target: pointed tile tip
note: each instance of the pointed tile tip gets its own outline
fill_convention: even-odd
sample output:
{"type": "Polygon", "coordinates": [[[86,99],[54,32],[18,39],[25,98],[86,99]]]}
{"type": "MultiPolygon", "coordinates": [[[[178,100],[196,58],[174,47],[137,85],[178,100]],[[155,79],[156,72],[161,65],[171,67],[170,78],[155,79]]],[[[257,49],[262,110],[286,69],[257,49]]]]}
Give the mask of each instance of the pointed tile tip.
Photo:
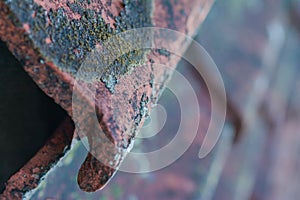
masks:
{"type": "Polygon", "coordinates": [[[103,184],[95,185],[92,183],[84,183],[78,182],[78,185],[81,190],[85,192],[95,192],[101,190],[105,187],[106,184],[102,185],[103,184]]]}
{"type": "Polygon", "coordinates": [[[110,167],[105,165],[99,161],[90,154],[89,154],[84,162],[81,167],[78,173],[77,181],[80,189],[86,192],[94,192],[98,190],[102,190],[108,183],[116,172],[116,169],[110,167]]]}

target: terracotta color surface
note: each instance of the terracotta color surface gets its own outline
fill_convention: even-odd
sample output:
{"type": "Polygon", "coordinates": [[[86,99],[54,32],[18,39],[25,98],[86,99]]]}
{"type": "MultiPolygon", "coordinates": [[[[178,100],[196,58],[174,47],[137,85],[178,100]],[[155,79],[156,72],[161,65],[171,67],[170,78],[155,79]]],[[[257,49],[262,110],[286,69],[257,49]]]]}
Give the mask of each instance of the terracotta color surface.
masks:
{"type": "MultiPolygon", "coordinates": [[[[121,74],[117,76],[118,82],[115,86],[115,93],[111,92],[104,83],[100,81],[95,83],[97,89],[96,98],[96,107],[98,119],[101,127],[114,144],[119,147],[122,146],[124,151],[128,148],[136,132],[143,123],[145,117],[141,113],[140,109],[151,109],[151,105],[155,103],[163,88],[157,86],[151,87],[151,81],[156,80],[162,80],[167,81],[171,73],[163,69],[153,70],[153,63],[161,63],[165,65],[175,67],[179,59],[178,57],[162,55],[153,51],[147,55],[148,61],[144,67],[135,67],[135,70],[130,74],[121,74]],[[124,130],[129,130],[132,136],[126,136],[123,134],[124,130]],[[142,107],[141,103],[145,101],[150,102],[142,107]],[[114,115],[116,110],[119,115],[114,115]],[[138,118],[137,123],[133,120],[138,118]]],[[[17,13],[15,7],[11,8],[2,1],[0,3],[0,38],[7,43],[8,47],[16,57],[24,66],[24,68],[33,79],[44,92],[51,97],[72,116],[72,90],[75,79],[74,72],[79,66],[66,68],[61,60],[56,59],[63,54],[59,52],[53,53],[49,53],[46,45],[54,45],[58,42],[62,42],[67,41],[65,37],[60,37],[61,41],[53,40],[60,33],[54,32],[42,37],[42,35],[35,34],[33,27],[21,18],[16,17],[17,13]]],[[[159,0],[154,2],[151,18],[152,24],[156,26],[174,29],[191,36],[195,35],[197,30],[207,13],[212,3],[210,0],[176,1],[169,1],[159,0]]],[[[89,154],[82,166],[79,172],[78,179],[80,187],[84,190],[89,191],[94,191],[102,187],[110,178],[115,171],[109,167],[105,166],[91,155],[89,154]]],[[[89,143],[92,151],[99,152],[99,148],[103,149],[97,142],[99,139],[95,133],[89,131],[89,114],[94,110],[88,105],[92,105],[88,90],[83,87],[79,92],[86,101],[86,107],[78,107],[77,110],[84,110],[87,115],[82,115],[81,121],[82,127],[80,127],[89,139],[89,143]]],[[[93,7],[101,11],[106,23],[113,24],[114,16],[119,14],[122,11],[121,4],[107,4],[107,1],[93,1],[93,7]]],[[[78,15],[71,12],[66,6],[65,1],[47,4],[43,1],[34,1],[43,6],[38,8],[43,10],[47,14],[50,9],[64,8],[67,14],[69,22],[73,19],[79,20],[84,20],[78,15]]],[[[19,184],[16,177],[23,173],[20,171],[9,181],[5,194],[8,196],[15,186],[19,184]]],[[[184,52],[187,46],[186,41],[179,41],[175,37],[172,42],[184,52]]],[[[29,187],[18,190],[18,198],[24,192],[32,189],[37,186],[37,182],[29,183],[29,187]]],[[[30,16],[23,16],[34,22],[42,18],[34,13],[30,16]]],[[[51,19],[47,19],[45,24],[52,24],[51,19]]],[[[36,165],[41,161],[35,157],[32,162],[37,161],[36,165]]],[[[23,177],[26,183],[32,179],[23,177]]],[[[115,162],[118,165],[121,159],[115,162]]],[[[88,6],[81,9],[88,9],[88,6]]],[[[49,151],[49,156],[53,155],[49,151]]],[[[69,140],[63,141],[68,143],[69,140]]],[[[74,52],[78,52],[75,48],[74,52]]],[[[45,172],[50,168],[46,168],[45,172]]]]}
{"type": "Polygon", "coordinates": [[[14,175],[8,180],[6,189],[3,194],[0,195],[0,199],[21,199],[23,195],[38,186],[38,185],[45,175],[51,168],[52,166],[56,164],[59,160],[70,147],[73,136],[74,128],[72,121],[68,117],[63,123],[55,132],[51,138],[48,141],[37,153],[31,160],[14,175]]]}

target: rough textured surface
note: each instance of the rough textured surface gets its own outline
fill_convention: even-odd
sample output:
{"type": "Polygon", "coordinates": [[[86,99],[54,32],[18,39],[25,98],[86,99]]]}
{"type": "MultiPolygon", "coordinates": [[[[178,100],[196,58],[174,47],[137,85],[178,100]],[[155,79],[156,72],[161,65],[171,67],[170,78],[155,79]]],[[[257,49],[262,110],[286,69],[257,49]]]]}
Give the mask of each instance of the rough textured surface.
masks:
{"type": "MultiPolygon", "coordinates": [[[[299,68],[300,37],[297,31],[299,24],[297,6],[292,4],[292,13],[282,8],[282,3],[295,2],[282,0],[268,1],[241,1],[217,1],[210,15],[197,38],[210,53],[220,68],[223,76],[229,97],[233,100],[233,104],[244,118],[243,137],[233,146],[227,144],[227,153],[224,154],[223,148],[218,149],[203,160],[199,160],[196,156],[203,138],[199,137],[184,155],[175,163],[167,168],[150,174],[136,175],[119,172],[109,185],[102,190],[91,194],[80,191],[73,178],[76,174],[73,169],[77,169],[86,155],[85,147],[81,147],[85,154],[73,157],[76,165],[66,166],[49,175],[46,188],[40,188],[34,199],[50,198],[57,199],[97,199],[105,197],[109,199],[201,199],[255,199],[299,199],[299,137],[299,116],[300,111],[299,102],[300,97],[299,68]],[[289,16],[292,23],[286,23],[289,16]]],[[[208,94],[203,91],[204,85],[197,82],[195,90],[200,92],[199,97],[202,117],[199,136],[204,133],[209,119],[209,105],[208,94]]],[[[170,141],[165,133],[173,133],[174,129],[163,130],[163,137],[157,136],[150,142],[148,151],[170,141]]],[[[179,105],[171,105],[168,98],[165,103],[173,113],[179,105]]],[[[176,128],[177,122],[174,118],[169,126],[176,128]]],[[[141,147],[145,148],[145,143],[141,143],[141,147]]],[[[192,75],[197,74],[192,71],[192,75]]]]}
{"type": "Polygon", "coordinates": [[[38,186],[38,185],[45,175],[58,161],[70,147],[73,138],[74,126],[71,119],[67,118],[64,122],[55,132],[52,136],[47,142],[30,161],[8,180],[6,188],[4,192],[0,195],[0,199],[20,199],[29,192],[33,189],[38,186]]]}
{"type": "MultiPolygon", "coordinates": [[[[87,54],[94,50],[96,45],[107,40],[111,36],[126,30],[142,27],[147,27],[151,25],[151,14],[152,6],[150,1],[142,1],[121,3],[117,6],[119,11],[116,10],[113,15],[111,10],[117,7],[112,5],[108,6],[103,6],[109,3],[99,1],[91,2],[87,1],[70,3],[69,1],[56,5],[52,5],[47,2],[36,1],[36,4],[31,1],[15,1],[11,1],[6,5],[13,11],[18,11],[14,13],[30,36],[35,46],[39,48],[44,55],[63,71],[67,72],[74,76],[87,54]],[[105,20],[101,15],[110,16],[105,20]],[[95,4],[99,6],[92,6],[95,4]]],[[[112,91],[119,75],[125,74],[131,67],[140,63],[143,52],[139,50],[121,56],[114,63],[107,67],[101,81],[105,82],[107,87],[112,91]]]]}
{"type": "MultiPolygon", "coordinates": [[[[74,4],[73,0],[68,3],[44,4],[40,1],[21,1],[16,0],[6,2],[0,1],[0,38],[6,42],[9,48],[21,62],[28,73],[44,92],[51,97],[72,116],[71,103],[72,87],[74,83],[74,74],[80,65],[86,54],[112,34],[131,28],[149,26],[151,25],[174,29],[187,34],[193,36],[206,15],[212,2],[208,0],[198,1],[155,1],[151,7],[148,1],[125,2],[118,4],[108,4],[101,0],[93,2],[97,9],[89,9],[85,2],[74,4]]],[[[170,73],[163,70],[154,71],[151,66],[156,62],[175,67],[179,59],[159,51],[148,53],[145,68],[137,67],[131,74],[125,73],[138,64],[145,53],[132,52],[124,57],[132,58],[124,64],[122,58],[113,65],[108,67],[100,82],[95,83],[97,87],[96,100],[96,108],[100,123],[107,136],[112,139],[113,143],[124,150],[128,147],[137,130],[142,124],[146,113],[142,110],[150,110],[152,104],[156,101],[163,87],[153,88],[150,83],[157,79],[162,79],[166,81],[169,77],[170,73]],[[123,135],[124,129],[132,133],[129,138],[123,135]],[[112,112],[112,108],[118,110],[119,116],[112,112]],[[111,102],[118,103],[112,106],[111,102]]],[[[91,191],[101,188],[113,172],[101,163],[89,155],[80,170],[78,178],[80,187],[84,190],[91,191]]],[[[88,116],[82,116],[82,121],[87,125],[82,127],[88,137],[92,151],[98,149],[97,137],[88,131],[88,116]]],[[[175,45],[181,46],[184,53],[186,46],[185,41],[178,41],[174,38],[175,45]]],[[[90,102],[86,90],[81,90],[82,95],[87,99],[86,114],[90,102]]]]}
{"type": "Polygon", "coordinates": [[[0,78],[1,82],[0,87],[0,152],[2,160],[0,166],[0,194],[6,186],[4,184],[12,174],[16,173],[45,143],[49,137],[67,115],[53,100],[44,94],[30,78],[27,73],[23,70],[22,66],[9,51],[3,42],[0,42],[0,78]]]}

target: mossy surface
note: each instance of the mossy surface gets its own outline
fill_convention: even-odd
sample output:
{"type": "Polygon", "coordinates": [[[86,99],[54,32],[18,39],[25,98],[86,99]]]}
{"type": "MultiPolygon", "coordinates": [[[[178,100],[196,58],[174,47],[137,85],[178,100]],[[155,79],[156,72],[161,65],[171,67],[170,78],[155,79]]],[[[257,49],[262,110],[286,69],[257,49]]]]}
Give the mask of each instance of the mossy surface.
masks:
{"type": "MultiPolygon", "coordinates": [[[[114,17],[115,21],[113,29],[101,16],[101,13],[90,9],[86,9],[81,6],[84,4],[89,4],[91,1],[79,0],[72,3],[67,3],[67,6],[75,13],[81,15],[80,19],[69,19],[63,7],[48,12],[42,7],[34,3],[33,0],[16,0],[12,1],[6,1],[6,3],[18,18],[22,24],[28,24],[30,28],[30,36],[37,48],[40,48],[42,54],[57,65],[60,69],[74,75],[77,71],[88,54],[95,48],[96,44],[103,42],[115,34],[131,29],[151,26],[151,22],[152,2],[147,0],[139,0],[133,1],[123,0],[124,9],[120,12],[119,16],[114,17]]],[[[113,93],[114,87],[118,80],[118,76],[125,74],[135,66],[140,64],[145,61],[145,50],[137,50],[127,53],[116,59],[113,63],[106,67],[102,75],[101,80],[105,83],[107,88],[113,93]]]]}

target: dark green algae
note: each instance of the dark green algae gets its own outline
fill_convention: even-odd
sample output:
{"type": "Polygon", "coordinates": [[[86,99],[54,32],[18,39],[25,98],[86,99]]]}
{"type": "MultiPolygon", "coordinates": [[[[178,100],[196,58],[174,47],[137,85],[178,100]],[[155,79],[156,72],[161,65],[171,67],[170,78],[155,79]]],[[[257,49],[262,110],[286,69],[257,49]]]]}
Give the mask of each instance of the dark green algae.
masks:
{"type": "MultiPolygon", "coordinates": [[[[124,9],[120,12],[119,16],[114,17],[115,21],[115,28],[111,28],[104,20],[101,16],[101,12],[97,12],[90,9],[84,9],[81,5],[90,3],[90,0],[78,0],[73,3],[67,4],[73,12],[81,15],[81,19],[68,19],[66,12],[63,7],[48,12],[42,7],[38,5],[32,0],[7,0],[6,3],[20,21],[21,25],[27,23],[30,27],[30,32],[29,36],[37,47],[45,57],[54,62],[61,70],[75,75],[86,57],[95,48],[97,44],[105,41],[114,35],[127,30],[144,27],[148,27],[152,26],[151,20],[152,8],[152,2],[148,0],[139,0],[133,1],[123,0],[124,9]],[[51,38],[51,44],[46,44],[46,38],[51,38]]],[[[146,61],[145,56],[148,50],[143,49],[128,52],[119,57],[110,65],[105,67],[101,76],[101,80],[111,92],[114,92],[115,85],[118,81],[118,76],[123,75],[130,71],[136,66],[146,61]]]]}

